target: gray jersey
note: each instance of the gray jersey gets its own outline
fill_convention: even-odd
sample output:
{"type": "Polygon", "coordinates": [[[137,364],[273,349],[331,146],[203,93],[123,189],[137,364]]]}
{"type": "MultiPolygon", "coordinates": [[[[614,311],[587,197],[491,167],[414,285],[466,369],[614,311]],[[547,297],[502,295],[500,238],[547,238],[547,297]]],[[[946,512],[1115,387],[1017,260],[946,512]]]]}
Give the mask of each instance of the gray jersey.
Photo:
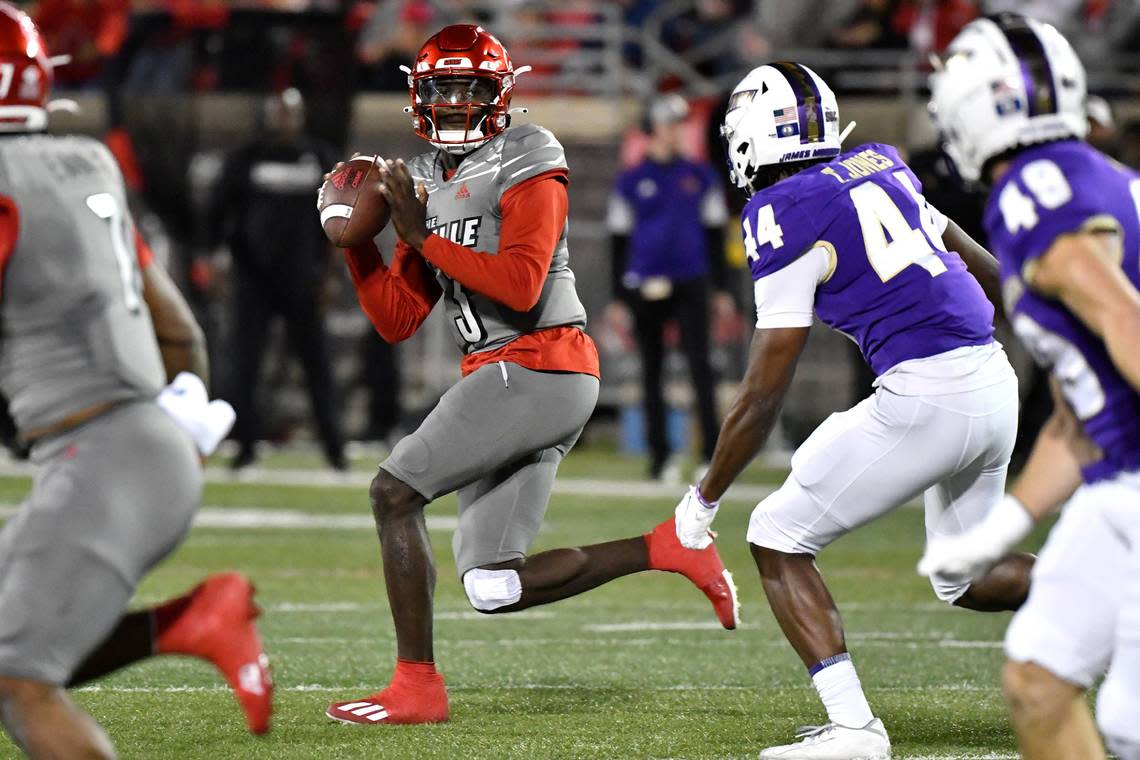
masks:
{"type": "Polygon", "coordinates": [[[97,403],[154,396],[162,387],[165,375],[150,316],[141,294],[141,281],[133,224],[128,212],[122,179],[114,158],[102,144],[89,138],[34,135],[0,138],[0,193],[15,203],[19,221],[18,239],[4,268],[0,298],[0,385],[19,430],[42,428],[97,403]]]}
{"type": "MultiPolygon", "coordinates": [[[[438,235],[476,251],[478,255],[497,255],[501,223],[500,199],[505,191],[516,184],[550,171],[567,169],[563,147],[549,131],[534,124],[511,127],[467,156],[449,181],[444,179],[442,165],[435,151],[419,155],[408,162],[415,184],[426,183],[429,196],[427,207],[428,227],[438,235]]],[[[585,326],[586,314],[576,292],[574,275],[569,266],[566,226],[562,227],[539,301],[527,312],[514,311],[478,293],[469,291],[437,269],[436,276],[443,289],[447,319],[464,354],[495,349],[526,333],[555,326],[585,326]]]]}

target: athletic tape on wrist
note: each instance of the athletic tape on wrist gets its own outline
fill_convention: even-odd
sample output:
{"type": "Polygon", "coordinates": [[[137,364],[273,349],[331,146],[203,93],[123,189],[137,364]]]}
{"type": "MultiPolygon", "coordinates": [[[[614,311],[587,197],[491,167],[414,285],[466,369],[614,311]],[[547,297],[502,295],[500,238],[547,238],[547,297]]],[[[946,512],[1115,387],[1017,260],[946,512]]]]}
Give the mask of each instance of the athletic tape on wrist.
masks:
{"type": "Polygon", "coordinates": [[[719,505],[719,500],[713,501],[708,501],[701,493],[698,485],[694,485],[692,488],[696,499],[700,505],[708,509],[716,509],[719,505]]]}

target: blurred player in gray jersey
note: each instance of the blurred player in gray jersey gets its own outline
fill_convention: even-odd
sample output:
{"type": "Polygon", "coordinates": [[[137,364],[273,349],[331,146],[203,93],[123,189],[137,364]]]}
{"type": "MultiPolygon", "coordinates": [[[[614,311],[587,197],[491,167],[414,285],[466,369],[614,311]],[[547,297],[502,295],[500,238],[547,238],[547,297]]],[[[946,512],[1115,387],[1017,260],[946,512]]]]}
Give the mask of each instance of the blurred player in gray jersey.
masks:
{"type": "Polygon", "coordinates": [[[31,493],[0,532],[0,721],[19,747],[32,758],[113,758],[112,744],[97,724],[70,700],[65,690],[155,654],[188,654],[214,663],[233,687],[255,734],[268,730],[271,688],[266,661],[253,620],[257,613],[249,581],[234,573],[210,577],[190,593],[151,609],[126,614],[126,607],[141,577],[182,543],[201,495],[200,457],[209,453],[233,424],[233,412],[225,402],[208,402],[203,382],[208,372],[201,333],[182,297],[137,235],[126,207],[123,183],[113,157],[100,143],[84,138],[43,135],[53,68],[32,20],[8,3],[0,3],[0,387],[37,470],[31,493]]]}
{"type": "Polygon", "coordinates": [[[713,546],[699,552],[681,548],[671,519],[643,536],[528,555],[544,517],[557,469],[593,411],[599,387],[598,353],[584,330],[586,315],[577,293],[567,245],[568,171],[562,146],[550,132],[533,124],[509,126],[510,95],[517,73],[505,48],[485,30],[468,24],[445,27],[422,47],[410,75],[415,131],[435,148],[406,162],[382,161],[380,191],[386,196],[399,240],[389,267],[371,242],[345,254],[361,306],[383,338],[394,343],[412,335],[441,300],[455,341],[463,352],[462,379],[446,393],[418,429],[397,444],[372,483],[370,495],[381,544],[386,585],[397,638],[397,664],[390,685],[376,694],[330,706],[326,714],[336,721],[366,725],[440,722],[449,718],[448,696],[433,659],[432,604],[436,573],[423,517],[428,502],[457,491],[460,514],[453,545],[457,568],[472,608],[485,613],[510,612],[571,597],[625,575],[653,569],[681,573],[706,594],[724,628],[736,626],[735,590],[713,546]]]}

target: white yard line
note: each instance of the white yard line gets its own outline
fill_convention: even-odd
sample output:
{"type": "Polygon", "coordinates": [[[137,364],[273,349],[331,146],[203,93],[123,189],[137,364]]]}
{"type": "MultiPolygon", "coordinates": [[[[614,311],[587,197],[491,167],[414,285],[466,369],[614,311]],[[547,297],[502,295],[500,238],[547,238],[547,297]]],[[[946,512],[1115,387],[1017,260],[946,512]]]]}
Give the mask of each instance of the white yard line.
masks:
{"type": "Polygon", "coordinates": [[[331,602],[313,603],[291,602],[282,602],[264,605],[265,612],[304,613],[353,612],[382,609],[380,604],[365,604],[353,602],[331,602]]]}
{"type": "MultiPolygon", "coordinates": [[[[198,528],[237,529],[275,529],[298,530],[322,529],[375,530],[374,518],[366,514],[339,514],[317,513],[299,510],[219,507],[207,506],[198,510],[193,525],[198,528]]],[[[430,531],[454,531],[458,525],[458,518],[451,516],[426,516],[426,525],[430,531]]],[[[12,517],[19,510],[19,505],[0,504],[0,518],[12,517]]]]}
{"type": "MultiPolygon", "coordinates": [[[[692,646],[692,639],[651,637],[607,638],[582,637],[578,638],[553,638],[445,639],[436,643],[440,649],[557,647],[628,648],[637,647],[692,646]]],[[[951,639],[933,640],[920,637],[888,644],[880,639],[857,643],[857,649],[888,648],[915,650],[936,647],[978,649],[1001,649],[1003,643],[994,641],[963,641],[951,639]]],[[[379,640],[372,636],[348,637],[266,637],[270,646],[289,645],[309,646],[324,645],[371,646],[379,640]]],[[[702,639],[701,647],[741,647],[750,648],[761,647],[784,648],[788,646],[783,639],[750,640],[730,635],[702,639]]],[[[444,613],[443,617],[436,615],[437,620],[470,619],[444,613]]],[[[519,619],[510,617],[498,617],[497,620],[519,619]]],[[[970,686],[962,686],[962,690],[968,690],[970,686]]],[[[901,687],[905,690],[914,687],[901,687]]],[[[484,617],[472,620],[488,619],[484,617]]]]}
{"type": "MultiPolygon", "coordinates": [[[[1003,643],[999,640],[960,640],[944,634],[876,631],[855,631],[847,635],[848,639],[862,648],[886,648],[917,649],[931,646],[960,649],[1002,649],[1003,643]]],[[[721,630],[720,624],[710,620],[693,621],[639,621],[605,624],[591,624],[582,626],[581,630],[594,633],[634,633],[721,630]]],[[[760,630],[772,627],[746,623],[738,626],[738,630],[760,630]]],[[[708,639],[709,644],[721,640],[708,639]]]]}
{"type": "MultiPolygon", "coordinates": [[[[735,692],[762,691],[768,688],[761,684],[752,686],[681,684],[662,686],[615,686],[611,684],[559,683],[552,684],[536,683],[489,683],[476,685],[448,685],[449,691],[510,690],[541,691],[589,690],[596,689],[653,692],[735,692]]],[[[206,686],[166,686],[156,687],[134,686],[112,686],[100,684],[93,684],[73,689],[78,692],[101,693],[209,693],[230,691],[229,687],[221,684],[206,686]]],[[[276,692],[348,692],[375,689],[377,684],[342,685],[302,684],[289,686],[275,685],[276,692]]],[[[944,686],[867,688],[869,692],[888,691],[910,691],[917,692],[998,691],[1000,687],[974,687],[950,685],[944,686]]]]}
{"type": "MultiPolygon", "coordinates": [[[[352,472],[342,473],[329,470],[307,469],[269,469],[250,467],[235,473],[223,467],[208,467],[205,472],[206,482],[217,484],[238,484],[368,488],[373,477],[372,472],[352,472]]],[[[682,491],[681,487],[639,480],[620,480],[560,477],[555,480],[554,493],[566,495],[616,498],[677,500],[682,491]]],[[[733,486],[726,495],[728,499],[754,502],[759,502],[775,490],[775,486],[738,484],[733,486]]],[[[35,469],[26,462],[2,461],[0,465],[0,476],[19,476],[32,477],[35,469]]]]}
{"type": "MultiPolygon", "coordinates": [[[[270,613],[315,613],[366,612],[385,610],[385,606],[379,603],[331,602],[306,603],[302,602],[280,602],[265,604],[265,610],[270,613]]],[[[542,619],[550,619],[556,617],[556,612],[545,610],[529,610],[508,615],[491,616],[471,610],[445,610],[435,612],[434,619],[438,621],[460,620],[465,621],[520,621],[524,622],[542,619]]]]}
{"type": "Polygon", "coordinates": [[[949,640],[942,640],[937,642],[939,646],[947,648],[986,649],[1003,649],[1004,645],[1003,641],[976,641],[947,639],[949,640]]]}
{"type": "MultiPolygon", "coordinates": [[[[663,631],[683,631],[722,630],[723,626],[719,622],[711,621],[638,621],[622,623],[602,624],[593,624],[582,626],[582,631],[601,633],[663,631]]],[[[737,629],[754,629],[760,627],[753,624],[740,624],[737,629]]]]}

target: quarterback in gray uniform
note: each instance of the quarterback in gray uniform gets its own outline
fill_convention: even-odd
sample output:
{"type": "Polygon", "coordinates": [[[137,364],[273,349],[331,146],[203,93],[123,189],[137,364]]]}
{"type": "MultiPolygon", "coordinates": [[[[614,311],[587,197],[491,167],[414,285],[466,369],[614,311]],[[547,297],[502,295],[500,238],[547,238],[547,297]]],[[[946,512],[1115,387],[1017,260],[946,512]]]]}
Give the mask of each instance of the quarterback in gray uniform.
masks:
{"type": "Polygon", "coordinates": [[[200,456],[208,454],[233,424],[233,411],[225,402],[208,402],[203,381],[208,373],[202,334],[182,297],[135,232],[116,161],[102,144],[86,138],[43,135],[53,67],[31,19],[7,3],[0,3],[0,364],[0,387],[37,470],[32,489],[17,513],[0,530],[0,721],[18,746],[32,758],[110,758],[115,753],[103,730],[71,701],[64,690],[156,654],[188,654],[214,663],[234,688],[254,733],[268,729],[271,685],[256,626],[251,584],[238,574],[213,575],[188,594],[150,609],[125,612],[138,581],[186,537],[202,488],[200,456]]]}
{"type": "Polygon", "coordinates": [[[447,321],[463,354],[462,380],[446,393],[418,430],[399,442],[374,479],[369,493],[381,543],[385,579],[397,640],[396,670],[387,688],[364,698],[330,705],[326,714],[337,721],[366,725],[440,722],[449,718],[448,696],[433,657],[432,610],[435,570],[424,520],[425,505],[443,494],[458,491],[459,523],[453,542],[456,565],[471,606],[483,613],[511,612],[573,596],[621,576],[651,569],[682,573],[706,594],[725,628],[736,627],[736,591],[713,546],[698,551],[681,548],[671,519],[643,536],[527,556],[544,517],[558,465],[576,441],[596,403],[599,379],[597,350],[583,330],[587,317],[575,289],[567,245],[567,168],[562,147],[550,132],[535,125],[509,126],[510,96],[518,73],[503,45],[476,25],[447,26],[424,44],[409,75],[415,131],[435,149],[406,162],[380,161],[381,184],[399,240],[390,266],[371,243],[345,252],[361,305],[380,334],[391,343],[410,337],[442,298],[447,321]]]}

